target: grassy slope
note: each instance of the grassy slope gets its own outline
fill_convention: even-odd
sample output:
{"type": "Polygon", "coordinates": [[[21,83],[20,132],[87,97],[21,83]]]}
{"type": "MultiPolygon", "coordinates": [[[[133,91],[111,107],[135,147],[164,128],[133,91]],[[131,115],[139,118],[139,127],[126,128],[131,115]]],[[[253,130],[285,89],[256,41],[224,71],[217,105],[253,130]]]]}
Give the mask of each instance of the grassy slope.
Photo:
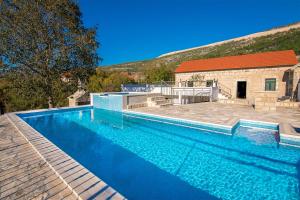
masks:
{"type": "Polygon", "coordinates": [[[293,49],[297,55],[300,55],[300,28],[297,29],[292,29],[286,32],[282,32],[271,35],[245,40],[238,41],[234,41],[215,46],[201,48],[184,52],[179,53],[167,56],[150,60],[135,62],[113,65],[109,66],[104,69],[109,70],[113,70],[134,72],[146,70],[144,69],[161,66],[171,67],[170,68],[174,69],[183,61],[197,59],[219,57],[224,56],[237,55],[251,53],[270,51],[280,50],[284,50],[293,49]]]}

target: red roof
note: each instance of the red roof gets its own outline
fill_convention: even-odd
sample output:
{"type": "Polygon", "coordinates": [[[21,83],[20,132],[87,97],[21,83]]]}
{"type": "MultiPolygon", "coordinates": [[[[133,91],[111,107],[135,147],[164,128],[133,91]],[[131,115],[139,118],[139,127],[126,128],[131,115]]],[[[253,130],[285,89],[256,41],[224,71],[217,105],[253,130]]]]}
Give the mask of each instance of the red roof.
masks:
{"type": "Polygon", "coordinates": [[[205,71],[224,70],[237,69],[260,68],[270,67],[287,66],[294,65],[298,63],[295,52],[292,50],[287,50],[283,51],[277,51],[260,53],[232,56],[223,57],[206,59],[186,61],[181,63],[179,67],[175,71],[175,73],[196,72],[205,71]]]}

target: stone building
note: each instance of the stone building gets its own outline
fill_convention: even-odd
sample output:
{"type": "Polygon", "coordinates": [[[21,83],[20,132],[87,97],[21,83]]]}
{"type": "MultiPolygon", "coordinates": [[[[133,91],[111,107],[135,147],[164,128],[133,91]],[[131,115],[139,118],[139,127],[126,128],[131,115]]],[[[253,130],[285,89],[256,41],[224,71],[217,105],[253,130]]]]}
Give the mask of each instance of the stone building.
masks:
{"type": "Polygon", "coordinates": [[[69,107],[71,107],[83,105],[88,105],[90,102],[90,97],[89,93],[82,89],[78,89],[75,93],[68,97],[69,103],[69,107]]]}
{"type": "Polygon", "coordinates": [[[195,77],[202,80],[202,85],[207,86],[215,84],[219,87],[220,99],[243,100],[249,102],[249,104],[255,104],[255,98],[262,96],[262,93],[269,94],[279,100],[297,101],[300,82],[300,69],[295,52],[292,50],[287,50],[285,51],[277,51],[251,54],[214,58],[188,61],[181,63],[175,72],[175,80],[178,85],[193,86],[195,77]]]}

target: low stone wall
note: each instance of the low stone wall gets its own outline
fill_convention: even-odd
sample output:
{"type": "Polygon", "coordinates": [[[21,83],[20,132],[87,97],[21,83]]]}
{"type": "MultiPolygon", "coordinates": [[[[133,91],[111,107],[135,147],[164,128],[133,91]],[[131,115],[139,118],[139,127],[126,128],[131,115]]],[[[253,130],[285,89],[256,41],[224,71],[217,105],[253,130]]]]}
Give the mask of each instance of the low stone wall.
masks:
{"type": "Polygon", "coordinates": [[[263,92],[256,92],[255,103],[255,110],[258,111],[276,111],[276,105],[278,94],[277,92],[261,91],[263,92]]]}
{"type": "Polygon", "coordinates": [[[276,102],[276,106],[279,107],[294,108],[300,108],[300,102],[292,102],[288,101],[284,101],[282,102],[276,102]]]}
{"type": "Polygon", "coordinates": [[[135,104],[127,105],[127,109],[132,109],[144,107],[147,107],[149,105],[146,103],[137,103],[135,104]]]}
{"type": "Polygon", "coordinates": [[[78,105],[75,99],[73,98],[68,98],[69,102],[69,107],[73,107],[78,106],[78,105]]]}
{"type": "Polygon", "coordinates": [[[219,103],[228,104],[244,105],[250,106],[252,105],[248,100],[244,99],[219,99],[218,101],[219,103]]]}
{"type": "Polygon", "coordinates": [[[153,97],[158,95],[160,94],[152,93],[146,93],[144,94],[134,95],[130,95],[126,96],[127,102],[127,106],[132,106],[140,104],[147,104],[147,98],[149,97],[153,97]]]}

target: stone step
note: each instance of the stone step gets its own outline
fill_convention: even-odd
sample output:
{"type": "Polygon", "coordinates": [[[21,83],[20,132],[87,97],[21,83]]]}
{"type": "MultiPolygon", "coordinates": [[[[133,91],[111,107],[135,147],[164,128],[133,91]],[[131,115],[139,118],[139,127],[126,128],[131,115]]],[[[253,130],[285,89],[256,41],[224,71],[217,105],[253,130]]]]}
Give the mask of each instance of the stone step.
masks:
{"type": "Polygon", "coordinates": [[[166,104],[164,103],[169,103],[169,100],[156,100],[155,103],[157,105],[166,104]]]}
{"type": "Polygon", "coordinates": [[[251,105],[249,101],[248,100],[236,99],[219,99],[218,101],[219,103],[230,104],[245,105],[251,105]]]}
{"type": "Polygon", "coordinates": [[[147,107],[149,105],[146,103],[139,103],[135,104],[127,105],[127,109],[131,109],[143,107],[147,107]]]}
{"type": "Polygon", "coordinates": [[[173,104],[169,101],[171,100],[166,99],[166,97],[162,96],[152,96],[154,97],[149,97],[147,98],[147,102],[149,107],[165,107],[173,104]]]}
{"type": "Polygon", "coordinates": [[[160,104],[159,107],[166,107],[174,105],[171,103],[166,103],[164,104],[160,104]]]}
{"type": "Polygon", "coordinates": [[[151,101],[164,100],[165,100],[165,97],[163,96],[153,96],[155,97],[150,97],[146,100],[151,101]]]}

